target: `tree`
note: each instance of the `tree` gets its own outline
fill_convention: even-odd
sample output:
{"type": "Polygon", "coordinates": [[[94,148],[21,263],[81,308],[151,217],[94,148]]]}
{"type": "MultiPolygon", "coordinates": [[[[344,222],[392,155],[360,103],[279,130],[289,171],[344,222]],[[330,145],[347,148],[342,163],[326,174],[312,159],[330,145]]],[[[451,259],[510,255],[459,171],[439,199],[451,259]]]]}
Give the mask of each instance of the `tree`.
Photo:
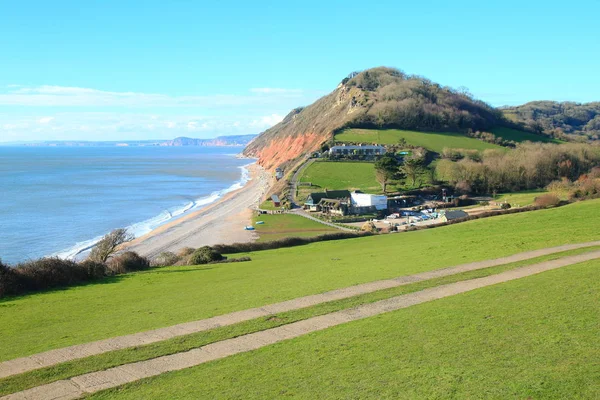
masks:
{"type": "Polygon", "coordinates": [[[423,170],[422,161],[417,159],[406,159],[401,167],[401,171],[405,174],[407,178],[410,178],[412,182],[412,186],[414,186],[416,182],[417,177],[423,170]]]}
{"type": "Polygon", "coordinates": [[[93,261],[102,263],[106,262],[111,255],[114,254],[118,247],[124,243],[133,240],[134,236],[128,233],[126,229],[120,228],[114,230],[102,238],[94,247],[89,255],[89,259],[93,261]]]}
{"type": "Polygon", "coordinates": [[[386,189],[388,182],[395,177],[398,172],[398,164],[397,160],[393,156],[386,154],[376,161],[375,166],[376,177],[377,181],[381,184],[383,192],[386,193],[386,189]]]}

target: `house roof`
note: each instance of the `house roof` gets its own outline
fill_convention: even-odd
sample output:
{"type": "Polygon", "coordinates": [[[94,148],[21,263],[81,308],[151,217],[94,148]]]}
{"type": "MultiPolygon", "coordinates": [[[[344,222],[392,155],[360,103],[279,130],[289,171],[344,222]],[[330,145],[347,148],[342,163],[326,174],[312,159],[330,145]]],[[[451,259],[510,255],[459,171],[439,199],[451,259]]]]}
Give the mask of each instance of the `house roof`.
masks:
{"type": "Polygon", "coordinates": [[[277,203],[281,202],[280,201],[278,196],[274,194],[274,195],[271,196],[272,201],[277,203]]]}
{"type": "Polygon", "coordinates": [[[449,210],[451,211],[446,211],[445,214],[446,219],[449,220],[467,217],[468,215],[465,211],[461,210],[449,210]]]}
{"type": "Polygon", "coordinates": [[[318,204],[320,200],[327,197],[326,193],[322,193],[319,192],[315,193],[311,193],[309,194],[305,203],[306,204],[318,204]]]}
{"type": "Polygon", "coordinates": [[[351,196],[349,191],[347,190],[336,190],[328,191],[330,190],[325,190],[326,198],[331,199],[341,199],[350,198],[351,196]]]}
{"type": "Polygon", "coordinates": [[[321,199],[318,205],[322,206],[335,207],[341,207],[342,203],[342,201],[338,199],[331,199],[323,198],[325,199],[321,199]]]}

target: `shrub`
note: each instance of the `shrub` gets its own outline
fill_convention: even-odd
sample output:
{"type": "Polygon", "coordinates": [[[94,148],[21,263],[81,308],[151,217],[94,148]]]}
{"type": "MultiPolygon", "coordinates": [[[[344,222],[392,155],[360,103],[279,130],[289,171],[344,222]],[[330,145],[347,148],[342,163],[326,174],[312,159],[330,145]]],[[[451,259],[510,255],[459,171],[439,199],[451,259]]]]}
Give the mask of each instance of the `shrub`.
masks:
{"type": "Polygon", "coordinates": [[[508,203],[502,203],[500,207],[503,210],[507,210],[511,208],[511,205],[508,203]]]}
{"type": "Polygon", "coordinates": [[[182,258],[186,257],[192,254],[195,250],[194,248],[188,247],[182,247],[177,253],[177,257],[178,255],[181,259],[182,258]]]}
{"type": "Polygon", "coordinates": [[[180,260],[179,256],[172,252],[163,252],[159,254],[159,255],[152,259],[151,264],[153,266],[159,267],[170,266],[174,265],[180,260]]]}
{"type": "Polygon", "coordinates": [[[79,264],[82,268],[86,269],[88,277],[92,279],[98,279],[106,276],[107,270],[105,263],[100,263],[87,259],[89,260],[85,260],[79,264]]]}
{"type": "Polygon", "coordinates": [[[103,237],[93,248],[89,255],[89,259],[94,261],[103,263],[107,261],[110,256],[115,253],[115,252],[120,245],[133,239],[133,235],[127,233],[126,229],[119,228],[121,229],[116,229],[103,237]]]}
{"type": "Polygon", "coordinates": [[[561,201],[560,200],[556,195],[548,193],[549,194],[544,194],[540,196],[537,196],[534,200],[534,204],[538,206],[545,207],[550,207],[559,205],[561,201]]]}
{"type": "Polygon", "coordinates": [[[0,261],[0,298],[10,294],[16,294],[18,291],[18,286],[15,274],[13,269],[4,264],[0,261]]]}
{"type": "Polygon", "coordinates": [[[107,264],[108,270],[113,274],[121,274],[134,271],[144,270],[150,268],[150,263],[148,259],[139,255],[134,252],[128,251],[121,254],[115,256],[111,258],[107,264]]]}
{"type": "Polygon", "coordinates": [[[377,232],[377,229],[374,223],[370,221],[368,221],[364,223],[361,228],[361,231],[366,232],[374,233],[377,232]]]}
{"type": "Polygon", "coordinates": [[[189,258],[188,263],[191,265],[197,265],[206,264],[211,262],[220,261],[225,258],[218,252],[209,246],[203,246],[192,253],[189,258]]]}

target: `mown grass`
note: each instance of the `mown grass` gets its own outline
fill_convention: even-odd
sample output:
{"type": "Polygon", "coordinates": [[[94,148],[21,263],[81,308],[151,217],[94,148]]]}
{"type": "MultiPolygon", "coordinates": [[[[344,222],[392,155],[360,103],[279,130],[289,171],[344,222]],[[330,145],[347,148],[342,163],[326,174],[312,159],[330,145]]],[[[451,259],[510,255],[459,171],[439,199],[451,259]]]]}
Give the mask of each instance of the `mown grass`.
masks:
{"type": "Polygon", "coordinates": [[[534,203],[535,198],[541,195],[548,193],[548,191],[544,190],[532,190],[530,191],[515,192],[509,193],[504,193],[500,194],[496,197],[494,201],[499,202],[507,202],[513,206],[517,205],[521,206],[530,205],[534,203]]]}
{"type": "Polygon", "coordinates": [[[526,132],[505,127],[493,128],[492,132],[495,136],[500,137],[506,140],[510,140],[518,143],[526,141],[536,142],[551,143],[564,143],[557,139],[544,135],[538,135],[528,132],[526,132]]]}
{"type": "Polygon", "coordinates": [[[318,186],[313,188],[301,187],[302,190],[316,192],[327,190],[361,190],[367,193],[381,193],[382,189],[376,178],[374,164],[362,162],[313,162],[303,173],[298,182],[309,182],[314,186],[318,186]]]}
{"type": "Polygon", "coordinates": [[[423,147],[434,152],[441,153],[444,148],[456,148],[482,150],[489,149],[502,149],[503,147],[476,139],[468,137],[461,133],[445,132],[425,132],[391,129],[376,130],[370,129],[347,129],[335,136],[335,141],[358,143],[398,144],[400,139],[404,139],[409,144],[415,146],[423,147]]]}
{"type": "Polygon", "coordinates": [[[56,348],[195,320],[375,280],[405,275],[562,244],[599,240],[600,200],[591,200],[558,208],[482,219],[434,229],[329,242],[321,242],[303,246],[250,253],[251,262],[189,267],[171,267],[126,275],[100,283],[0,300],[0,361],[56,348]]]}
{"type": "Polygon", "coordinates": [[[317,236],[329,233],[338,232],[338,230],[328,226],[297,215],[287,214],[265,214],[253,217],[254,226],[259,236],[258,242],[271,241],[288,237],[310,237],[317,236]],[[256,224],[257,221],[261,221],[265,224],[256,224]]]}
{"type": "Polygon", "coordinates": [[[600,249],[600,245],[587,248],[568,251],[474,271],[465,272],[449,276],[378,291],[341,300],[329,302],[306,308],[278,314],[212,330],[183,336],[148,345],[111,352],[29,372],[0,380],[0,396],[24,390],[33,387],[91,372],[102,370],[121,365],[186,351],[219,341],[287,324],[316,316],[350,308],[369,303],[446,284],[483,277],[526,266],[571,255],[581,254],[600,249]]]}
{"type": "Polygon", "coordinates": [[[558,399],[591,399],[600,397],[597,361],[600,357],[598,316],[600,261],[596,260],[422,304],[370,318],[345,324],[249,352],[137,382],[93,395],[91,399],[225,398],[256,399],[289,397],[302,398],[421,399],[425,398],[558,399]]]}

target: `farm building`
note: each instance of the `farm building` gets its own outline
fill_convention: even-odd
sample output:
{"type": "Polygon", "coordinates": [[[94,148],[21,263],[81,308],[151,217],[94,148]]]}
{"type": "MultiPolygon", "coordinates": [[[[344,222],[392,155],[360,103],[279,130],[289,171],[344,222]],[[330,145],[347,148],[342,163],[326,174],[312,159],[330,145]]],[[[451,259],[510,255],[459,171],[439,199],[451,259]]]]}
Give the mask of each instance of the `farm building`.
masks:
{"type": "Polygon", "coordinates": [[[347,200],[330,199],[324,198],[319,201],[318,206],[321,212],[327,214],[344,216],[347,212],[348,208],[348,204],[347,200]]]}
{"type": "Polygon", "coordinates": [[[355,191],[351,193],[352,208],[352,212],[357,214],[374,212],[387,209],[387,196],[383,195],[375,195],[371,194],[363,193],[359,191],[355,191]]]}
{"type": "MultiPolygon", "coordinates": [[[[333,191],[325,190],[325,192],[318,192],[309,194],[304,204],[304,209],[311,211],[322,211],[320,204],[323,199],[330,200],[339,200],[346,205],[350,205],[350,192],[346,190],[339,190],[333,191]]],[[[328,204],[328,209],[332,208],[328,204]]]]}
{"type": "Polygon", "coordinates": [[[445,210],[440,212],[440,215],[441,221],[446,222],[457,219],[468,217],[468,215],[465,211],[461,210],[445,210]]]}
{"type": "Polygon", "coordinates": [[[376,145],[344,145],[340,146],[334,146],[330,148],[329,153],[331,155],[343,156],[356,155],[372,156],[385,154],[386,150],[384,146],[376,145]]]}

